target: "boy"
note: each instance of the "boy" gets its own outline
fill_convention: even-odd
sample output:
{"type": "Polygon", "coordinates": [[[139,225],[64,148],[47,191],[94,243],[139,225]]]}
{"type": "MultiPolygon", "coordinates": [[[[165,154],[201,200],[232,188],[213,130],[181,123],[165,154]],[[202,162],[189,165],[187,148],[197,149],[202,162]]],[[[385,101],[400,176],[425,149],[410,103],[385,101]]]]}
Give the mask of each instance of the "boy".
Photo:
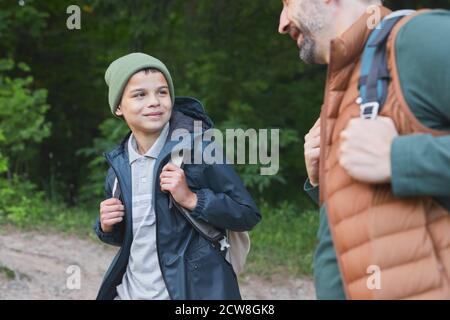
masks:
{"type": "Polygon", "coordinates": [[[251,230],[261,218],[255,203],[232,168],[227,165],[186,164],[182,169],[170,162],[172,149],[176,142],[170,140],[171,134],[175,129],[185,129],[193,133],[193,121],[202,121],[204,129],[210,128],[212,124],[199,101],[189,98],[175,98],[172,79],[166,66],[156,58],[140,53],[132,53],[116,60],[107,69],[105,79],[109,89],[109,104],[113,114],[124,118],[131,131],[117,148],[105,155],[110,166],[105,183],[106,199],[100,205],[100,216],[96,224],[96,233],[103,242],[121,247],[104,277],[97,299],[142,299],[149,300],[172,299],[241,299],[236,276],[231,266],[211,243],[200,235],[184,217],[169,204],[170,196],[196,219],[206,222],[218,228],[239,231],[251,230]],[[116,182],[121,191],[120,199],[113,198],[116,182]]]}

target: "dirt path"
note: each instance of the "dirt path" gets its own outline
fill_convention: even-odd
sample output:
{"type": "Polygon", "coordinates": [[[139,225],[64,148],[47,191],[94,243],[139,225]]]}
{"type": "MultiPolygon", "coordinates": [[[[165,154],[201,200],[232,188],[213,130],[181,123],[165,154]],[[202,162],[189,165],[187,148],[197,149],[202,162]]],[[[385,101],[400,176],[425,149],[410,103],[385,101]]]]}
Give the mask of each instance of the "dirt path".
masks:
{"type": "MultiPolygon", "coordinates": [[[[117,250],[113,248],[88,239],[84,240],[71,236],[62,235],[57,233],[20,232],[14,229],[0,230],[0,299],[94,299],[103,275],[117,250]],[[78,283],[75,277],[78,272],[81,276],[78,283]],[[80,289],[72,289],[78,285],[80,283],[80,289]]],[[[314,289],[311,279],[299,279],[278,275],[269,280],[253,275],[244,275],[240,281],[241,292],[244,299],[315,299],[314,289]]]]}

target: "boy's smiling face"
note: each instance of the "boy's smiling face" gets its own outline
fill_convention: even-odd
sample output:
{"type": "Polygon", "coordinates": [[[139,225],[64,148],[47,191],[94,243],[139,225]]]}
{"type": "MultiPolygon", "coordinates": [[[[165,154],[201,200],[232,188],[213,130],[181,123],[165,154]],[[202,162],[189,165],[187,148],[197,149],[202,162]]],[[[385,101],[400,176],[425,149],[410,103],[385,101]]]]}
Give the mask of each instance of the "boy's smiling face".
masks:
{"type": "Polygon", "coordinates": [[[172,103],[168,84],[163,74],[157,70],[149,69],[140,71],[132,76],[125,87],[120,105],[116,111],[116,115],[123,116],[133,133],[152,134],[160,132],[164,126],[170,119],[172,110],[172,103]]]}

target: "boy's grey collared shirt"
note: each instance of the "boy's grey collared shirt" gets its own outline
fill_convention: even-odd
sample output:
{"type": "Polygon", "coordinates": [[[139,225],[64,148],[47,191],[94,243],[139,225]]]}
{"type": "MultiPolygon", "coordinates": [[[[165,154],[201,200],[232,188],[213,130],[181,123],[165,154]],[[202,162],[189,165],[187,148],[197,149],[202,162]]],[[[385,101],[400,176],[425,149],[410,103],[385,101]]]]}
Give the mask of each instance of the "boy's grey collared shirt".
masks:
{"type": "Polygon", "coordinates": [[[165,144],[169,129],[169,123],[167,123],[162,130],[160,135],[153,145],[144,155],[140,155],[137,151],[138,149],[135,137],[131,133],[128,143],[129,162],[131,167],[132,177],[132,209],[133,237],[127,269],[123,277],[122,282],[117,288],[118,299],[149,300],[157,300],[170,299],[162,275],[158,259],[156,239],[156,219],[152,201],[155,186],[152,180],[155,162],[165,144]]]}

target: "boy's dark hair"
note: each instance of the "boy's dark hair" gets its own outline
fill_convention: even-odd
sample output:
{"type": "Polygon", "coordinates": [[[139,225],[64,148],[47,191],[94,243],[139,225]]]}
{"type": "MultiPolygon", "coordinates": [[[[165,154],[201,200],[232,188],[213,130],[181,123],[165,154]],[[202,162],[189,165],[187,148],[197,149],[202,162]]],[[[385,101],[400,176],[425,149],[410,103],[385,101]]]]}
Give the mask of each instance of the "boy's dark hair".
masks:
{"type": "Polygon", "coordinates": [[[155,68],[146,68],[139,71],[144,71],[145,73],[146,74],[160,72],[161,74],[161,71],[155,68]]]}

